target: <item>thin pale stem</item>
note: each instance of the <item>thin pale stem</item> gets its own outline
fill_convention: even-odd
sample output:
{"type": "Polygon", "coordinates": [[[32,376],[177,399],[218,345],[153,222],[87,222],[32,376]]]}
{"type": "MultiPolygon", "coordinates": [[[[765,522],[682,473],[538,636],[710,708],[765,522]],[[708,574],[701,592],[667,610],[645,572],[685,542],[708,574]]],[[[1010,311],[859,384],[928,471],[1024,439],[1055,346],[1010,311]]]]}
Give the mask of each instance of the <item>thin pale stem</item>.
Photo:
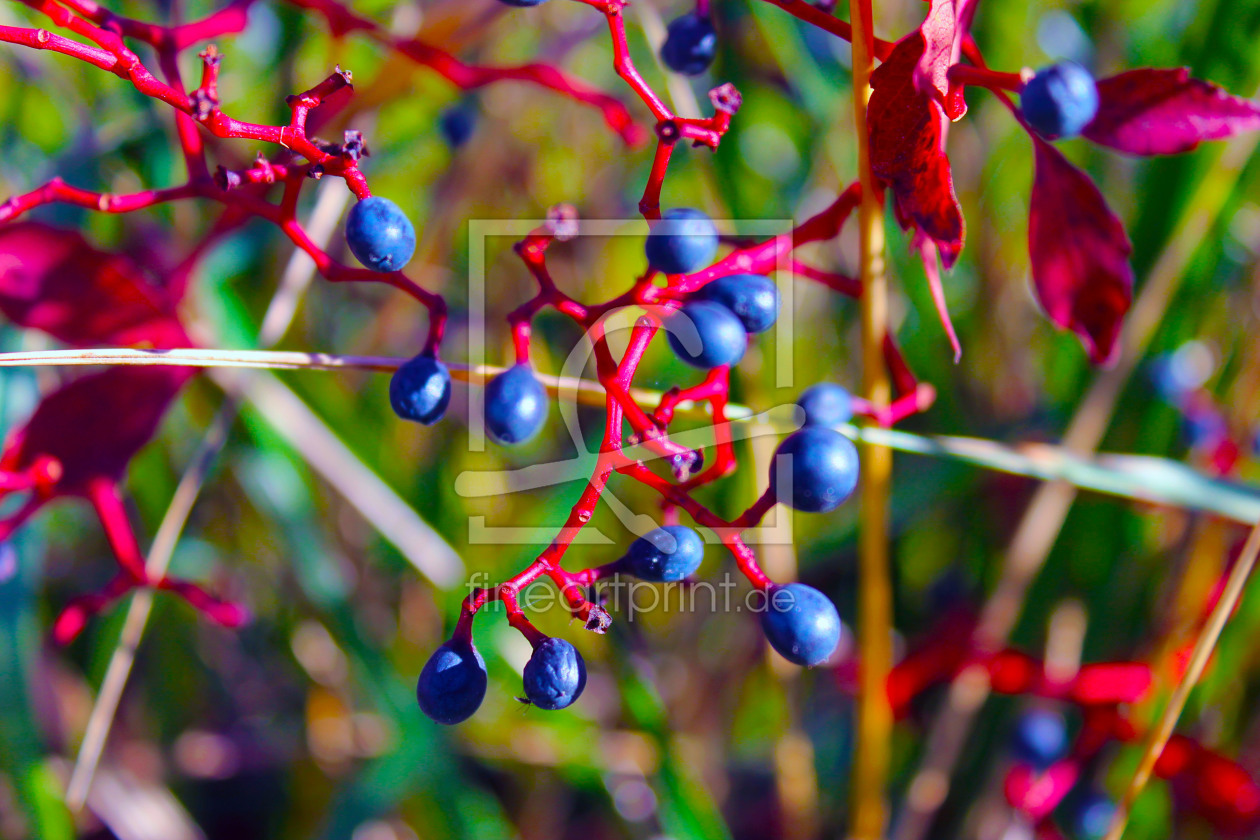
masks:
{"type": "MultiPolygon", "coordinates": [[[[861,669],[851,835],[858,840],[876,840],[883,836],[887,815],[885,796],[893,718],[885,685],[892,665],[892,602],[889,572],[888,521],[892,458],[891,449],[871,444],[862,450],[859,553],[859,637],[861,669]]],[[[892,389],[882,351],[887,331],[887,292],[884,268],[883,201],[871,168],[869,138],[866,121],[875,46],[871,0],[850,0],[850,16],[853,27],[853,110],[859,150],[859,176],[862,198],[859,208],[859,225],[864,397],[876,412],[888,408],[892,389]]]]}
{"type": "Polygon", "coordinates": [[[1147,783],[1193,690],[1201,677],[1225,625],[1241,597],[1260,550],[1260,523],[1251,531],[1241,554],[1230,573],[1224,591],[1212,611],[1196,642],[1184,675],[1174,690],[1158,723],[1149,733],[1142,758],[1136,771],[1119,802],[1104,840],[1121,840],[1132,805],[1147,783]]]}

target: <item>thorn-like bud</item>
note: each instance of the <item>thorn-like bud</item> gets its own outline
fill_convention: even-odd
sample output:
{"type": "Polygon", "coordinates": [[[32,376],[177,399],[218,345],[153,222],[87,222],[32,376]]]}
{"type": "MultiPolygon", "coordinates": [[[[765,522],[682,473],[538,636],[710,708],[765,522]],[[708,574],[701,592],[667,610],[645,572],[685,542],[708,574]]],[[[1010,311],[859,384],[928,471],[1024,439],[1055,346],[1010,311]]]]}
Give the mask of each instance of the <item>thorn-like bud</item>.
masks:
{"type": "Polygon", "coordinates": [[[366,142],[361,131],[352,129],[344,131],[343,142],[340,148],[340,154],[354,161],[370,155],[366,142]]]}
{"type": "Polygon", "coordinates": [[[585,629],[589,630],[597,634],[602,635],[606,633],[610,627],[612,622],[611,614],[603,607],[598,605],[592,605],[589,610],[588,617],[585,623],[585,629]]]}
{"type": "Polygon", "coordinates": [[[733,115],[737,112],[742,104],[742,96],[732,83],[727,83],[709,91],[709,98],[715,108],[719,111],[733,115]]]}
{"type": "Polygon", "coordinates": [[[353,83],[353,73],[349,70],[342,68],[340,64],[336,64],[334,70],[334,74],[340,76],[344,81],[348,85],[353,83]]]}
{"type": "Polygon", "coordinates": [[[208,45],[198,55],[205,65],[210,66],[217,66],[220,62],[222,58],[222,54],[214,43],[208,45]]]}
{"type": "Polygon", "coordinates": [[[221,190],[225,191],[229,191],[240,186],[241,182],[241,178],[239,174],[220,165],[218,166],[214,175],[214,180],[221,190]]]}
{"type": "Polygon", "coordinates": [[[212,114],[219,104],[217,98],[213,96],[205,90],[199,89],[193,92],[192,97],[192,114],[196,120],[202,121],[206,119],[212,114]]]}
{"type": "Polygon", "coordinates": [[[319,164],[314,164],[307,170],[307,177],[318,182],[325,175],[325,168],[319,164]]]}
{"type": "Polygon", "coordinates": [[[672,143],[678,140],[680,136],[680,130],[676,122],[672,119],[659,121],[655,127],[655,132],[658,138],[663,142],[672,143]]]}
{"type": "Polygon", "coordinates": [[[576,237],[579,232],[578,212],[574,205],[567,203],[562,203],[550,207],[547,212],[546,227],[558,241],[568,241],[576,237]]]}

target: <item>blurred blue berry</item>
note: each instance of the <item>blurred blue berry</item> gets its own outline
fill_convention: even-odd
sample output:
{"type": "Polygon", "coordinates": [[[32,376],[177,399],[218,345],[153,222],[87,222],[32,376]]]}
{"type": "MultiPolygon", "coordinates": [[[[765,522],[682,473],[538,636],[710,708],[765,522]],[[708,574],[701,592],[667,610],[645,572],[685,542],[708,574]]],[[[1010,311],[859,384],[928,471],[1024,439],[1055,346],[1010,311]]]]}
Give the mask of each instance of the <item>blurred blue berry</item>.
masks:
{"type": "Polygon", "coordinates": [[[345,233],[348,247],[361,264],[375,271],[388,272],[400,270],[412,259],[416,244],[415,231],[411,222],[396,204],[388,199],[377,196],[371,196],[357,202],[351,209],[347,218],[345,233]]]}
{"type": "Polygon", "coordinates": [[[1025,84],[1020,97],[1020,108],[1026,121],[1040,134],[1049,139],[1073,137],[1080,133],[1095,117],[1099,104],[1096,82],[1090,72],[1080,65],[1069,61],[1041,69],[1025,84]]]}
{"type": "Polygon", "coordinates": [[[583,659],[576,649],[567,641],[555,637],[547,639],[537,646],[524,669],[523,676],[526,697],[533,705],[546,710],[557,710],[567,707],[578,699],[586,685],[586,671],[583,659]]]}
{"type": "Polygon", "coordinates": [[[475,105],[469,101],[463,101],[445,109],[439,117],[439,129],[446,143],[453,149],[458,149],[468,142],[475,130],[478,115],[475,105]]]}
{"type": "Polygon", "coordinates": [[[666,274],[677,274],[693,272],[709,264],[717,252],[718,238],[716,229],[709,217],[700,211],[688,208],[679,208],[663,212],[662,218],[652,226],[645,243],[645,251],[649,265],[653,268],[666,274]]]}
{"type": "Polygon", "coordinates": [[[451,377],[446,366],[430,354],[422,353],[404,363],[391,377],[389,391],[392,408],[399,417],[428,425],[438,422],[444,415],[451,397],[451,377]]]}
{"type": "Polygon", "coordinates": [[[836,649],[841,638],[842,626],[838,612],[830,600],[816,589],[800,583],[792,583],[782,586],[772,586],[766,593],[766,608],[761,617],[763,631],[773,648],[791,662],[805,666],[814,666],[826,660],[836,649]]]}
{"type": "Polygon", "coordinates": [[[532,438],[542,427],[548,411],[548,397],[545,389],[535,376],[531,367],[525,364],[517,364],[494,377],[487,383],[484,394],[486,427],[491,437],[498,443],[506,445],[519,444],[532,438]]]}
{"type": "Polygon", "coordinates": [[[631,545],[626,556],[626,568],[632,575],[646,581],[663,582],[681,581],[696,571],[702,561],[704,550],[704,541],[694,529],[680,525],[668,525],[656,529],[637,539],[631,545]]]}
{"type": "Polygon", "coordinates": [[[803,391],[798,399],[797,404],[805,414],[803,425],[812,426],[834,427],[848,422],[853,416],[853,407],[852,396],[848,390],[834,383],[822,382],[809,387],[803,391]]]}
{"type": "Polygon", "coordinates": [[[682,15],[671,22],[667,28],[667,36],[661,48],[661,58],[665,66],[677,73],[692,76],[703,74],[713,62],[717,46],[717,34],[710,20],[693,12],[682,15]]]}
{"type": "Polygon", "coordinates": [[[1039,770],[1044,770],[1064,755],[1068,745],[1067,729],[1063,717],[1054,711],[1043,709],[1033,709],[1020,716],[1016,723],[1012,741],[1012,751],[1016,758],[1030,764],[1039,770]]]}
{"type": "Polygon", "coordinates": [[[747,347],[747,333],[743,324],[729,308],[711,301],[697,300],[688,302],[679,310],[668,317],[666,323],[669,344],[677,356],[689,365],[702,369],[710,369],[725,365],[735,365],[742,359],[747,347]]]}
{"type": "Polygon", "coordinates": [[[417,698],[421,709],[428,717],[441,724],[452,725],[467,719],[478,709],[486,693],[487,675],[483,658],[471,643],[453,639],[440,646],[429,659],[421,672],[417,686],[417,698]]]}
{"type": "Polygon", "coordinates": [[[767,276],[752,274],[740,274],[720,278],[705,285],[696,294],[697,298],[722,304],[731,310],[742,322],[747,333],[755,334],[764,332],[774,325],[778,317],[781,304],[781,295],[775,283],[767,276]]]}
{"type": "Polygon", "coordinates": [[[827,512],[837,507],[851,495],[857,486],[859,467],[858,453],[851,441],[839,432],[820,426],[807,426],[795,432],[780,443],[771,465],[770,488],[778,501],[802,512],[827,512]],[[781,471],[788,482],[787,486],[781,486],[781,471]]]}

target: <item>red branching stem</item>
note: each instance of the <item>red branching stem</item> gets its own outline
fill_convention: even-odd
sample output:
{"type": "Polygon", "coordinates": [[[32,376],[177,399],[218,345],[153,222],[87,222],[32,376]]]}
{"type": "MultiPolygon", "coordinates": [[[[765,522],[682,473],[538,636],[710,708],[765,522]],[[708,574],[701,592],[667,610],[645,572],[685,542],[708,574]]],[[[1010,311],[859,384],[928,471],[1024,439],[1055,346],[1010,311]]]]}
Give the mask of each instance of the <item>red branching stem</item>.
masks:
{"type": "MultiPolygon", "coordinates": [[[[765,0],[773,5],[804,21],[820,28],[847,41],[852,42],[852,30],[849,23],[836,19],[833,15],[803,0],[765,0]]],[[[881,61],[886,60],[895,44],[879,39],[874,39],[874,57],[881,61]]]]}
{"type": "MultiPolygon", "coordinates": [[[[638,207],[639,211],[647,220],[652,221],[660,219],[660,204],[661,190],[675,143],[662,137],[658,142],[646,186],[638,207]]],[[[672,123],[665,123],[664,125],[672,125],[672,123]]]]}
{"type": "Polygon", "coordinates": [[[1022,90],[1025,80],[1021,73],[998,72],[982,67],[963,65],[959,64],[949,68],[948,77],[950,81],[958,84],[984,87],[996,91],[1008,91],[1018,93],[1022,90]]]}

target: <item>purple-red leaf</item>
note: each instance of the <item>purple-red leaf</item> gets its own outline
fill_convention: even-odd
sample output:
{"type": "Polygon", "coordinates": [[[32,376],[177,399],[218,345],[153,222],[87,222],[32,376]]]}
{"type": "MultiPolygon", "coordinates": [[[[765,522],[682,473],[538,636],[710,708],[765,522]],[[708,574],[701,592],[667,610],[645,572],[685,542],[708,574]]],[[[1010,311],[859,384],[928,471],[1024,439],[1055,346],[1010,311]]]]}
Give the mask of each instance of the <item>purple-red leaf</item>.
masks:
{"type": "Polygon", "coordinates": [[[1233,96],[1211,83],[1190,77],[1186,68],[1141,68],[1098,81],[1099,108],[1096,116],[1083,132],[1092,141],[1132,155],[1174,154],[1191,150],[1201,141],[1223,139],[1244,131],[1260,129],[1260,104],[1233,96]]]}
{"type": "Polygon", "coordinates": [[[915,227],[934,241],[947,268],[952,266],[963,246],[964,228],[962,213],[954,192],[949,162],[944,149],[948,121],[941,106],[928,91],[919,90],[915,83],[915,72],[924,53],[925,42],[922,33],[915,31],[898,43],[886,61],[875,70],[871,78],[872,92],[868,108],[872,168],[875,175],[891,188],[898,219],[904,228],[915,227]]]}
{"type": "Polygon", "coordinates": [[[920,29],[925,46],[915,70],[916,85],[919,90],[933,92],[950,120],[959,120],[967,111],[963,85],[949,82],[948,74],[949,68],[958,63],[963,39],[968,32],[975,7],[975,0],[931,0],[928,15],[920,29]]]}
{"type": "Polygon", "coordinates": [[[13,435],[0,458],[0,468],[13,473],[28,469],[42,458],[53,458],[60,466],[59,475],[51,489],[53,495],[84,495],[93,479],[120,481],[130,460],[153,437],[166,410],[184,383],[195,373],[192,369],[160,366],[124,366],[78,378],[43,397],[32,416],[13,435]]]}
{"type": "Polygon", "coordinates": [[[949,315],[939,268],[937,248],[930,238],[918,232],[915,237],[913,247],[918,253],[923,264],[927,281],[937,312],[952,348],[955,363],[961,359],[961,346],[949,315]]]}
{"type": "Polygon", "coordinates": [[[1050,319],[1059,327],[1073,330],[1080,336],[1094,364],[1105,364],[1114,360],[1121,325],[1132,299],[1133,276],[1128,260],[1132,247],[1119,219],[1111,212],[1097,188],[1089,178],[1065,159],[1051,144],[1034,135],[1035,167],[1029,222],[1029,248],[1035,292],[1050,319]]]}
{"type": "Polygon", "coordinates": [[[174,304],[162,289],[147,281],[138,267],[126,257],[93,248],[78,232],[55,229],[35,222],[0,226],[0,312],[19,326],[40,330],[68,344],[81,347],[107,344],[164,348],[187,346],[191,343],[176,317],[174,304]]]}

